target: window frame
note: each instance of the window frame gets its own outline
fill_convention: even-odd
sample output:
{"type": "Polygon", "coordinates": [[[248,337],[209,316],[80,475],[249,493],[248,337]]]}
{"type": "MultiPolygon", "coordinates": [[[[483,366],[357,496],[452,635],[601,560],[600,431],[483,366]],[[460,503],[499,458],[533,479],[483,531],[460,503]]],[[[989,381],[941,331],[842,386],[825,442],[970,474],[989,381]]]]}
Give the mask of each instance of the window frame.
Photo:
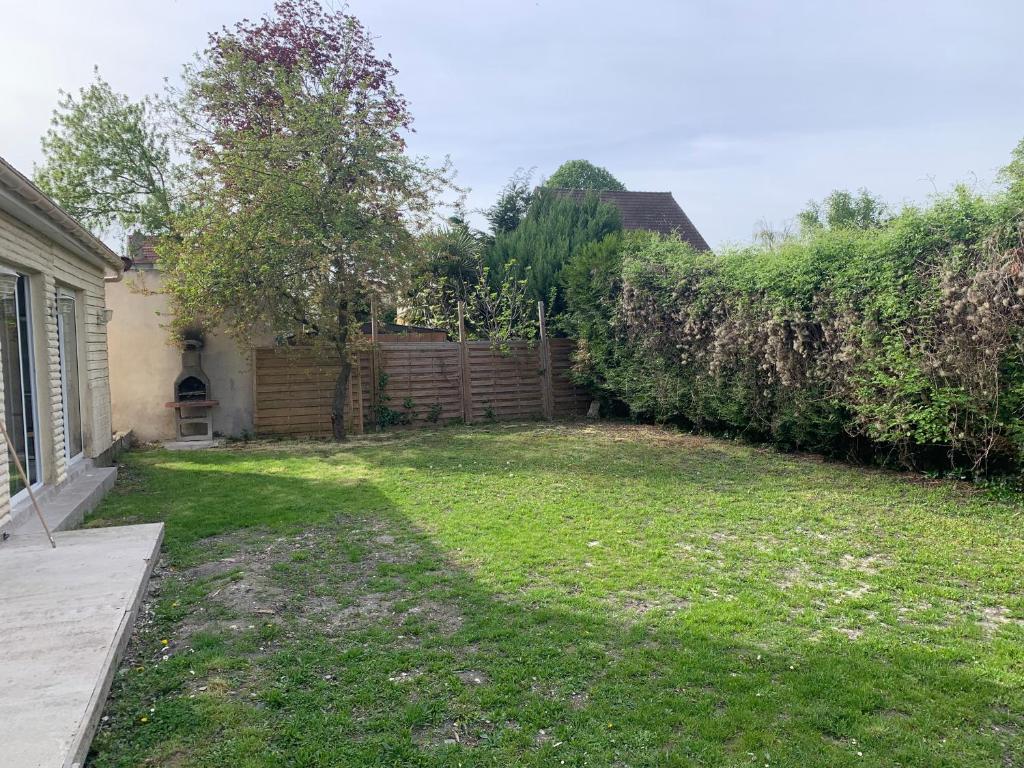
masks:
{"type": "MultiPolygon", "coordinates": [[[[21,380],[22,414],[22,427],[25,438],[25,456],[17,456],[30,480],[30,485],[10,495],[10,505],[15,505],[29,498],[29,490],[38,491],[45,483],[45,473],[42,436],[40,432],[39,394],[32,293],[33,287],[33,275],[5,265],[0,265],[0,273],[15,280],[14,290],[15,324],[17,332],[19,365],[21,380]],[[31,477],[32,465],[27,461],[30,433],[32,437],[35,476],[35,481],[31,477]],[[29,386],[29,400],[32,408],[24,408],[26,378],[29,386]],[[24,314],[24,339],[22,331],[22,314],[24,314]],[[28,369],[27,378],[24,368],[27,363],[28,369]],[[32,428],[29,432],[29,416],[32,428]]],[[[4,399],[10,391],[10,371],[4,371],[4,399]]],[[[6,446],[9,453],[11,446],[6,446]]]]}
{"type": "Polygon", "coordinates": [[[84,458],[86,445],[85,417],[81,375],[81,353],[79,311],[79,298],[76,290],[68,286],[58,285],[56,289],[55,308],[56,313],[61,390],[62,411],[64,423],[64,449],[66,466],[71,466],[84,458]],[[66,355],[66,326],[60,304],[62,300],[72,302],[73,306],[72,316],[75,324],[75,348],[77,381],[73,382],[69,380],[66,355]],[[74,455],[70,454],[70,442],[71,438],[69,429],[70,417],[68,395],[68,387],[72,384],[77,387],[78,397],[79,432],[81,444],[80,450],[74,455]]]}

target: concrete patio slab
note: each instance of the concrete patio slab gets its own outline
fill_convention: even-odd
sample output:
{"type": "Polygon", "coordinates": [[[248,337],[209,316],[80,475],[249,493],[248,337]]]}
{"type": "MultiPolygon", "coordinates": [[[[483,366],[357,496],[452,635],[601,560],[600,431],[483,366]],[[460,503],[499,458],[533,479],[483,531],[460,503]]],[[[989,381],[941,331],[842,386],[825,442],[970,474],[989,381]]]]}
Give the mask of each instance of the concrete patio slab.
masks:
{"type": "Polygon", "coordinates": [[[72,768],[84,760],[120,658],[124,650],[163,538],[163,524],[149,524],[56,533],[57,549],[37,537],[9,542],[0,549],[0,726],[0,760],[5,768],[72,768]]]}

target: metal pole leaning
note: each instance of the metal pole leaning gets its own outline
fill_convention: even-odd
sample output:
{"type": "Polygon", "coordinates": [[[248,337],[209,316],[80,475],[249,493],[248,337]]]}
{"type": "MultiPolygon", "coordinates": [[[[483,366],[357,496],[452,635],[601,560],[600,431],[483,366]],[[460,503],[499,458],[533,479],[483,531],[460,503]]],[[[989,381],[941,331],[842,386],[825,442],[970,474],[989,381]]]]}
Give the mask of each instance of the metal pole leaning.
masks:
{"type": "Polygon", "coordinates": [[[56,544],[52,534],[45,520],[20,459],[7,430],[4,420],[0,418],[0,430],[2,432],[9,451],[14,461],[17,471],[25,486],[37,515],[52,548],[56,548],[56,544]]]}

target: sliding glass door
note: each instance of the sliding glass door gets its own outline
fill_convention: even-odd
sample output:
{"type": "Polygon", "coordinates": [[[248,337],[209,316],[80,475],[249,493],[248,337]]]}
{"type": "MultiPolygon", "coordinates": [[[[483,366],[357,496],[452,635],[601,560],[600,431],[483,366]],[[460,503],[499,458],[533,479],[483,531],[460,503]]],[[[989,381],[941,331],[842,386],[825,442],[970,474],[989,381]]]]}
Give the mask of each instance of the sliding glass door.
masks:
{"type": "Polygon", "coordinates": [[[58,332],[60,348],[61,377],[64,408],[65,440],[66,456],[70,462],[81,457],[84,448],[79,371],[78,340],[75,295],[62,289],[58,296],[58,332]]]}
{"type": "MultiPolygon", "coordinates": [[[[8,273],[0,275],[0,364],[2,368],[4,391],[4,418],[8,433],[31,484],[37,484],[41,476],[40,470],[35,378],[32,348],[28,279],[25,275],[8,273]]],[[[13,456],[8,454],[11,499],[25,492],[25,485],[16,468],[13,456]]]]}

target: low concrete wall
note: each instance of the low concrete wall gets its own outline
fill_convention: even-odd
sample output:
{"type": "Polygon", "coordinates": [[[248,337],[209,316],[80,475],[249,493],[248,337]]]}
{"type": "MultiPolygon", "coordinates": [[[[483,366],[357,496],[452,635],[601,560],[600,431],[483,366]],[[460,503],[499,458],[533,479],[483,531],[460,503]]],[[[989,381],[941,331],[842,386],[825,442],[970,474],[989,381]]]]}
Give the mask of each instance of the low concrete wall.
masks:
{"type": "Polygon", "coordinates": [[[130,431],[125,432],[118,432],[113,437],[111,445],[108,449],[100,454],[93,460],[96,467],[112,467],[121,455],[131,449],[134,442],[134,434],[130,431]]]}
{"type": "MultiPolygon", "coordinates": [[[[174,411],[163,406],[173,398],[173,383],[181,368],[180,350],[171,342],[166,326],[172,319],[169,298],[163,292],[163,277],[156,269],[127,272],[124,281],[107,285],[107,304],[113,311],[113,318],[107,327],[113,418],[113,429],[117,432],[132,430],[137,441],[146,442],[174,439],[174,411]]],[[[213,425],[215,433],[235,437],[253,430],[253,401],[250,351],[241,349],[226,333],[209,333],[206,338],[201,364],[210,381],[212,398],[220,402],[214,410],[213,425]]]]}

